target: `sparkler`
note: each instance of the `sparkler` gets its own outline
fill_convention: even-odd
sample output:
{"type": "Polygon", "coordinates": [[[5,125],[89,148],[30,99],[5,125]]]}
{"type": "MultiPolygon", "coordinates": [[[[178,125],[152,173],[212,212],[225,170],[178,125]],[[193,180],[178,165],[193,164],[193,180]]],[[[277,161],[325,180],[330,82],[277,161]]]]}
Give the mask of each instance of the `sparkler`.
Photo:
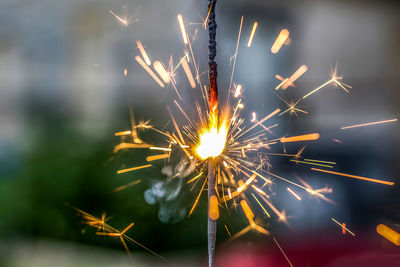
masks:
{"type": "MultiPolygon", "coordinates": [[[[176,120],[170,107],[167,107],[171,120],[172,132],[157,129],[146,122],[135,123],[133,113],[131,111],[132,130],[117,132],[115,136],[121,137],[122,142],[113,148],[115,152],[125,149],[140,149],[161,153],[144,158],[152,164],[138,165],[116,171],[119,174],[136,171],[155,166],[159,161],[170,162],[177,149],[185,158],[184,163],[189,166],[189,171],[181,170],[167,179],[188,178],[185,184],[190,184],[192,190],[198,185],[199,191],[187,216],[191,216],[198,205],[203,192],[207,189],[208,211],[208,246],[209,266],[213,266],[215,253],[216,223],[224,206],[229,211],[228,204],[233,203],[233,207],[240,207],[249,224],[232,236],[226,224],[224,226],[232,240],[252,230],[265,235],[271,235],[256,219],[250,203],[253,198],[268,218],[275,214],[279,221],[289,225],[288,221],[289,217],[285,211],[276,207],[266,190],[271,187],[274,178],[290,184],[292,188],[287,187],[287,191],[299,201],[303,199],[294,191],[303,190],[311,196],[334,203],[323,194],[333,192],[330,187],[315,189],[299,178],[300,184],[271,172],[270,156],[282,156],[291,157],[292,162],[334,169],[336,162],[316,159],[301,159],[304,146],[295,154],[264,152],[276,144],[284,146],[288,143],[314,141],[319,140],[320,134],[316,132],[307,134],[269,139],[266,132],[272,133],[271,129],[277,125],[266,124],[278,115],[302,113],[309,114],[298,107],[298,103],[331,83],[347,92],[350,86],[341,82],[342,77],[337,76],[337,68],[332,72],[331,79],[310,92],[297,101],[284,101],[288,108],[284,110],[278,108],[258,121],[256,112],[252,112],[250,128],[245,123],[245,119],[239,115],[244,106],[241,97],[244,86],[233,81],[244,17],[241,17],[235,52],[232,58],[233,64],[227,96],[227,106],[218,104],[217,64],[215,60],[216,52],[216,27],[215,14],[216,0],[208,0],[207,18],[202,24],[205,30],[208,24],[209,72],[209,86],[202,85],[201,76],[191,44],[192,40],[186,30],[182,14],[178,14],[177,19],[186,50],[175,67],[171,56],[170,63],[165,65],[157,59],[152,63],[148,54],[139,40],[137,44],[140,54],[134,58],[161,88],[173,86],[178,96],[182,100],[176,87],[175,72],[179,67],[183,69],[191,87],[200,89],[203,97],[205,108],[196,101],[195,106],[199,121],[191,119],[181,104],[174,99],[174,103],[187,120],[187,124],[182,126],[176,120]],[[167,144],[161,145],[144,143],[138,136],[138,128],[154,131],[166,138],[167,144]],[[231,92],[235,105],[228,102],[231,92]],[[134,142],[127,142],[130,137],[134,142]],[[268,211],[272,211],[271,216],[268,211]]],[[[134,225],[132,223],[121,232],[105,224],[106,218],[94,219],[87,215],[88,225],[99,228],[99,235],[118,237],[123,245],[126,237],[125,233],[134,225]]],[[[286,78],[276,75],[280,83],[275,89],[293,87],[296,80],[306,73],[308,67],[303,64],[290,77],[286,78]]],[[[358,176],[315,168],[310,170],[388,185],[394,185],[393,182],[358,176]]],[[[289,39],[289,30],[282,29],[271,48],[271,53],[276,54],[289,39]]],[[[255,22],[246,46],[251,47],[259,22],[255,22]]],[[[397,121],[392,120],[342,127],[344,129],[397,121]]],[[[117,192],[142,182],[140,179],[113,190],[117,192]]],[[[332,218],[342,229],[354,235],[343,223],[341,224],[332,218]]],[[[292,264],[274,237],[274,241],[292,267],[292,264]]],[[[116,19],[122,23],[121,18],[110,11],[116,19]]]]}

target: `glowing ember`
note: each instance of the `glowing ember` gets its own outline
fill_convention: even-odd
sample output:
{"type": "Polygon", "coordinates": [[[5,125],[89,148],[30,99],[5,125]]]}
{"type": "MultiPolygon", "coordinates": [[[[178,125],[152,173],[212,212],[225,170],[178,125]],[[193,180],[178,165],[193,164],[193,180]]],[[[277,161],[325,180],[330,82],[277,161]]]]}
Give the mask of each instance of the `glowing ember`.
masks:
{"type": "Polygon", "coordinates": [[[199,137],[200,141],[199,145],[196,149],[196,152],[200,158],[205,159],[212,157],[216,157],[220,155],[224,150],[227,137],[227,130],[226,125],[224,122],[219,128],[215,125],[213,125],[209,128],[203,130],[199,137]]]}

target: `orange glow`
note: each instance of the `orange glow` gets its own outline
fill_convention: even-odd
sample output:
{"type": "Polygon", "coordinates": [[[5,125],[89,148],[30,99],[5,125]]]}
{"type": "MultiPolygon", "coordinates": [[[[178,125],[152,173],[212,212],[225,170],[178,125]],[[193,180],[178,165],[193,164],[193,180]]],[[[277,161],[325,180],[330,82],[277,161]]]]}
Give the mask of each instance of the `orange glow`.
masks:
{"type": "Polygon", "coordinates": [[[144,165],[130,168],[119,170],[118,169],[117,174],[125,173],[128,172],[137,170],[147,168],[153,166],[150,164],[146,164],[148,165],[144,165]]]}
{"type": "Polygon", "coordinates": [[[271,52],[274,54],[278,53],[281,48],[288,38],[289,36],[289,31],[287,29],[283,29],[279,34],[271,48],[271,52]]]}
{"type": "Polygon", "coordinates": [[[122,149],[135,148],[148,148],[152,145],[144,144],[127,143],[121,143],[117,145],[114,148],[114,152],[117,152],[122,149]]]}
{"type": "Polygon", "coordinates": [[[302,198],[293,191],[293,190],[288,187],[287,188],[287,189],[294,197],[300,201],[301,199],[302,198]]]}
{"type": "Polygon", "coordinates": [[[127,76],[128,72],[126,68],[123,70],[123,75],[126,76],[127,76]]]}
{"type": "Polygon", "coordinates": [[[296,136],[288,137],[282,137],[280,140],[281,143],[296,142],[305,141],[318,140],[320,136],[319,133],[314,133],[310,134],[296,136]]]}
{"type": "Polygon", "coordinates": [[[345,235],[346,233],[346,223],[342,223],[342,234],[345,235]]]}
{"type": "Polygon", "coordinates": [[[163,83],[156,75],[148,66],[143,60],[141,57],[137,56],[136,55],[135,59],[148,73],[159,85],[160,87],[164,87],[164,85],[163,83]]]}
{"type": "Polygon", "coordinates": [[[159,75],[163,80],[164,82],[168,84],[171,80],[170,75],[166,70],[160,61],[156,61],[153,63],[153,67],[159,75]]]}
{"type": "Polygon", "coordinates": [[[337,175],[351,178],[368,181],[371,182],[383,184],[393,186],[394,184],[394,182],[387,181],[375,179],[364,177],[348,174],[331,171],[315,168],[311,168],[311,170],[319,171],[322,172],[337,175]]]}
{"type": "Polygon", "coordinates": [[[181,30],[182,35],[184,43],[184,44],[188,44],[188,40],[186,32],[185,27],[182,16],[183,15],[179,14],[177,16],[179,25],[181,30]]]}
{"type": "Polygon", "coordinates": [[[342,127],[340,128],[341,130],[353,128],[367,126],[375,125],[380,124],[392,122],[395,122],[399,120],[396,118],[394,119],[392,119],[380,121],[367,123],[355,125],[342,127]]]}
{"type": "Polygon", "coordinates": [[[132,132],[128,130],[129,131],[126,131],[118,132],[113,135],[118,136],[130,135],[132,132]]]}
{"type": "Polygon", "coordinates": [[[219,218],[219,214],[218,199],[216,195],[212,195],[209,200],[209,217],[210,219],[215,221],[216,220],[219,218]]]}
{"type": "Polygon", "coordinates": [[[150,66],[151,64],[151,63],[150,59],[143,46],[141,42],[142,41],[137,41],[137,46],[142,56],[146,63],[146,64],[150,66]]]}
{"type": "Polygon", "coordinates": [[[254,22],[253,27],[249,38],[248,45],[246,46],[250,47],[252,43],[254,37],[258,24],[258,22],[254,22]]]}
{"type": "Polygon", "coordinates": [[[162,154],[158,155],[155,155],[146,157],[146,161],[150,162],[153,161],[162,159],[169,158],[170,155],[168,154],[162,154]]]}
{"type": "Polygon", "coordinates": [[[308,70],[308,67],[305,65],[303,65],[299,67],[290,77],[282,86],[282,89],[287,89],[288,86],[292,84],[301,76],[308,70]]]}
{"type": "Polygon", "coordinates": [[[251,225],[255,224],[254,223],[254,214],[246,201],[247,200],[241,200],[240,203],[243,210],[247,219],[248,219],[251,225]]]}
{"type": "Polygon", "coordinates": [[[192,88],[196,88],[196,84],[192,74],[189,66],[187,62],[186,58],[183,58],[181,62],[182,66],[187,77],[189,81],[192,88]]]}
{"type": "Polygon", "coordinates": [[[397,232],[383,224],[379,224],[376,229],[377,233],[378,233],[386,239],[388,240],[397,246],[400,246],[400,233],[397,232]]]}

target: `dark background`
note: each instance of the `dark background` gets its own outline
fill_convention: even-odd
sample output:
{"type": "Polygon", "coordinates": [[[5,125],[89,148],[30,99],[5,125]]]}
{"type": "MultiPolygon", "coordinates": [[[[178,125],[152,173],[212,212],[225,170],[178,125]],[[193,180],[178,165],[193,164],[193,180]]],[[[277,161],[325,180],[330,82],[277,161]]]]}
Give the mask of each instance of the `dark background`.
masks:
{"type": "MultiPolygon", "coordinates": [[[[116,170],[143,162],[147,152],[139,150],[114,154],[113,149],[119,141],[114,132],[129,129],[129,108],[133,108],[137,119],[151,120],[151,124],[161,127],[169,120],[166,108],[176,96],[172,88],[159,88],[133,59],[137,53],[135,40],[142,40],[152,60],[160,59],[165,63],[172,54],[175,61],[183,55],[184,49],[176,17],[177,13],[182,13],[191,36],[199,28],[198,37],[193,43],[202,71],[207,69],[207,33],[197,25],[207,14],[206,1],[90,0],[51,1],[1,0],[0,6],[0,264],[7,266],[54,266],[55,261],[62,266],[124,266],[132,264],[117,240],[96,236],[94,230],[80,231],[86,227],[66,203],[98,216],[104,211],[111,215],[110,224],[121,230],[132,221],[136,223],[129,235],[177,264],[197,266],[205,264],[206,246],[206,204],[204,198],[192,217],[170,224],[161,223],[158,219],[158,205],[148,205],[142,195],[153,181],[163,179],[161,165],[135,173],[117,175],[116,170]],[[126,27],[121,26],[107,10],[119,13],[124,4],[135,22],[126,27]],[[114,194],[112,189],[140,178],[143,183],[114,194]],[[124,68],[128,69],[128,77],[121,75],[124,68]]],[[[289,99],[296,99],[330,79],[329,71],[337,64],[344,81],[353,87],[348,95],[339,88],[328,86],[302,103],[309,114],[298,117],[281,116],[274,121],[279,124],[278,135],[293,135],[316,131],[321,134],[321,139],[308,145],[304,153],[306,157],[337,162],[335,170],[395,182],[393,187],[312,172],[308,166],[297,166],[286,159],[272,158],[274,172],[285,177],[300,176],[315,188],[333,186],[333,193],[327,195],[337,206],[304,195],[300,203],[286,191],[287,184],[275,180],[273,200],[277,207],[287,211],[291,228],[273,219],[264,218],[256,203],[252,203],[257,217],[275,236],[295,266],[374,266],[374,260],[382,266],[391,266],[399,263],[398,250],[390,243],[385,243],[375,230],[377,224],[384,223],[395,228],[400,222],[399,179],[399,123],[341,131],[341,126],[400,117],[400,69],[399,4],[387,1],[219,1],[217,6],[219,83],[223,97],[229,84],[231,65],[230,58],[234,53],[240,17],[245,16],[234,81],[243,85],[246,105],[245,119],[255,110],[260,117],[285,104],[274,94],[276,83],[275,74],[288,77],[303,63],[310,69],[290,88],[280,95],[289,99]],[[275,56],[268,51],[281,28],[289,28],[291,42],[275,56]],[[346,223],[357,236],[342,235],[340,227],[332,222],[331,217],[346,223]],[[258,21],[259,25],[251,48],[245,47],[254,21],[258,21]],[[353,262],[343,264],[348,254],[353,262]],[[333,138],[340,139],[342,143],[332,142],[333,138]]],[[[241,209],[232,209],[230,216],[223,214],[218,227],[219,261],[220,266],[239,264],[250,266],[285,266],[286,262],[271,238],[252,233],[234,242],[230,242],[224,224],[235,234],[247,225],[241,209]],[[243,261],[228,262],[240,254],[243,261]]],[[[181,71],[176,79],[189,113],[194,93],[181,71]]],[[[138,266],[163,264],[154,257],[131,245],[138,266]]],[[[188,211],[197,193],[184,189],[175,205],[188,211]]],[[[295,153],[302,145],[287,145],[288,153],[295,153]]],[[[148,141],[158,138],[149,132],[140,137],[148,141]]]]}

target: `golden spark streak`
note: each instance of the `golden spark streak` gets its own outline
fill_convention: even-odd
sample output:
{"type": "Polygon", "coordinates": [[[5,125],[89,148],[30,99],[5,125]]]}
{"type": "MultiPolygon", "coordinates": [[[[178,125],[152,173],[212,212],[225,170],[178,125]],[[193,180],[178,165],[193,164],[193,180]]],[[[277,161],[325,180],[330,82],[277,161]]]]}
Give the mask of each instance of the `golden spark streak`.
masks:
{"type": "Polygon", "coordinates": [[[288,86],[289,87],[290,84],[292,84],[301,76],[308,70],[308,67],[305,65],[301,65],[290,77],[289,79],[288,77],[287,83],[283,84],[282,89],[286,90],[288,86]]]}
{"type": "Polygon", "coordinates": [[[141,182],[140,178],[139,180],[134,181],[125,185],[118,187],[113,190],[113,192],[118,192],[123,190],[127,188],[135,185],[141,183],[141,182]]]}
{"type": "Polygon", "coordinates": [[[333,166],[322,164],[311,162],[303,161],[295,160],[291,159],[290,161],[298,163],[300,163],[312,165],[318,166],[322,167],[333,168],[333,166]]]}
{"type": "Polygon", "coordinates": [[[246,190],[247,190],[248,186],[252,183],[257,176],[257,173],[255,173],[247,179],[243,184],[238,187],[236,191],[232,192],[231,192],[228,187],[228,196],[224,196],[221,200],[220,198],[220,203],[224,202],[225,201],[230,200],[233,198],[234,198],[239,195],[246,190]]]}
{"type": "Polygon", "coordinates": [[[225,225],[224,225],[227,232],[230,237],[231,239],[232,237],[230,231],[229,231],[227,226],[225,225]]]}
{"type": "Polygon", "coordinates": [[[288,38],[289,36],[289,31],[287,29],[283,29],[279,34],[276,39],[271,48],[271,52],[274,54],[278,53],[281,48],[288,38]]]}
{"type": "Polygon", "coordinates": [[[187,180],[187,184],[191,183],[200,177],[203,173],[204,172],[200,172],[198,175],[188,181],[187,180]]]}
{"type": "Polygon", "coordinates": [[[342,127],[340,128],[341,130],[353,128],[367,126],[381,124],[386,123],[399,121],[398,120],[397,118],[394,119],[392,119],[380,121],[373,122],[360,124],[349,126],[342,127]]]}
{"type": "Polygon", "coordinates": [[[286,82],[290,79],[288,78],[284,79],[283,79],[281,83],[274,89],[277,90],[283,85],[287,83],[286,82]]]}
{"type": "Polygon", "coordinates": [[[159,147],[151,147],[148,149],[153,150],[157,150],[169,152],[173,149],[169,148],[159,147]]]}
{"type": "Polygon", "coordinates": [[[181,64],[188,79],[192,88],[196,88],[196,84],[192,74],[189,66],[187,62],[186,58],[182,58],[184,59],[182,60],[181,64]]]}
{"type": "Polygon", "coordinates": [[[121,136],[128,135],[132,134],[132,131],[127,130],[129,131],[124,131],[115,133],[114,136],[121,136]]]}
{"type": "Polygon", "coordinates": [[[323,172],[336,175],[352,178],[356,179],[363,180],[371,182],[383,184],[391,186],[395,185],[394,184],[394,182],[387,181],[370,178],[364,177],[348,174],[336,172],[326,170],[315,168],[311,168],[311,170],[323,172]]]}
{"type": "Polygon", "coordinates": [[[177,17],[178,21],[181,31],[184,43],[184,44],[188,44],[188,39],[187,34],[185,28],[184,22],[181,14],[178,14],[177,17]]]}
{"type": "Polygon", "coordinates": [[[250,224],[250,225],[254,225],[255,224],[254,219],[254,214],[246,201],[244,199],[240,201],[240,204],[244,212],[244,213],[250,224]]]}
{"type": "Polygon", "coordinates": [[[153,161],[162,159],[169,158],[170,156],[170,154],[162,154],[158,155],[155,155],[146,157],[146,161],[150,162],[153,161]]]}
{"type": "Polygon", "coordinates": [[[218,199],[216,195],[212,195],[209,200],[209,213],[208,215],[210,219],[215,221],[216,220],[219,218],[219,214],[218,199]]]}
{"type": "Polygon", "coordinates": [[[150,164],[146,164],[148,165],[144,165],[130,168],[119,170],[118,169],[117,174],[120,174],[128,172],[137,170],[147,168],[153,166],[150,164]]]}
{"type": "Polygon", "coordinates": [[[141,42],[141,41],[138,40],[136,43],[137,43],[137,47],[139,50],[142,56],[146,63],[146,64],[150,66],[151,65],[151,61],[141,42]]]}
{"type": "Polygon", "coordinates": [[[257,202],[267,216],[270,218],[270,215],[264,207],[256,197],[253,193],[251,193],[253,197],[257,202]]]}
{"type": "Polygon", "coordinates": [[[296,136],[288,137],[282,137],[280,140],[281,143],[296,142],[305,141],[318,140],[320,136],[319,133],[311,133],[313,134],[308,134],[296,136]]]}
{"type": "Polygon", "coordinates": [[[147,148],[151,147],[151,145],[145,144],[126,143],[121,143],[117,145],[114,148],[114,152],[118,152],[120,150],[130,148],[147,148]]]}
{"type": "Polygon", "coordinates": [[[143,60],[141,57],[137,56],[136,55],[135,59],[148,73],[159,85],[159,86],[163,88],[164,86],[163,82],[159,79],[156,75],[147,65],[143,60]]]}
{"type": "Polygon", "coordinates": [[[254,22],[252,30],[248,41],[248,45],[246,46],[250,47],[252,43],[254,37],[258,24],[258,22],[254,22]]]}
{"type": "Polygon", "coordinates": [[[171,79],[170,75],[164,67],[160,61],[156,61],[153,63],[153,67],[159,75],[163,80],[165,83],[169,84],[171,81],[171,79]]]}
{"type": "Polygon", "coordinates": [[[207,181],[207,178],[205,178],[204,182],[200,191],[190,211],[188,215],[188,217],[191,215],[197,205],[202,192],[203,192],[204,187],[207,181]]]}
{"type": "Polygon", "coordinates": [[[293,190],[288,187],[287,188],[287,189],[294,197],[300,201],[301,199],[302,198],[293,191],[293,190]]]}
{"type": "Polygon", "coordinates": [[[293,266],[289,259],[286,255],[283,250],[280,246],[276,239],[275,238],[274,236],[273,239],[280,250],[288,262],[291,267],[293,267],[293,266]]]}
{"type": "Polygon", "coordinates": [[[336,165],[336,162],[324,161],[320,160],[308,159],[303,159],[306,161],[316,162],[321,163],[329,164],[336,165]]]}
{"type": "Polygon", "coordinates": [[[124,18],[122,18],[115,13],[111,10],[108,10],[117,20],[125,26],[128,26],[129,23],[128,19],[124,18]]]}
{"type": "Polygon", "coordinates": [[[332,220],[333,221],[337,224],[343,229],[344,229],[349,233],[354,236],[355,236],[355,234],[349,230],[349,229],[345,227],[346,226],[340,223],[336,220],[333,218],[331,218],[332,220]]]}
{"type": "Polygon", "coordinates": [[[379,224],[376,229],[377,233],[397,246],[400,246],[400,233],[397,232],[383,224],[379,224]]]}

